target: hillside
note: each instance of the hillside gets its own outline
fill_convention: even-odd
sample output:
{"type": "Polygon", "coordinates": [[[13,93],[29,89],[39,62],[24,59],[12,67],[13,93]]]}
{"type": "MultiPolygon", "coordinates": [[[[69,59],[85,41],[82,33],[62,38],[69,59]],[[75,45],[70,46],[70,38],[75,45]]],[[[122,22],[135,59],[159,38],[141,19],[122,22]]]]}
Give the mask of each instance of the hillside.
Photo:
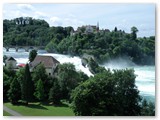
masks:
{"type": "Polygon", "coordinates": [[[20,18],[16,18],[12,20],[3,20],[3,44],[6,45],[36,46],[46,46],[46,50],[49,52],[55,52],[63,54],[69,54],[73,56],[75,55],[83,57],[84,54],[93,56],[98,63],[102,63],[117,57],[122,57],[124,56],[129,58],[129,59],[137,64],[146,65],[151,65],[155,64],[155,36],[139,38],[137,36],[138,29],[135,27],[131,27],[131,33],[124,33],[126,32],[117,28],[116,26],[114,30],[97,30],[86,32],[87,27],[81,27],[76,31],[71,27],[50,27],[48,23],[44,20],[34,19],[30,17],[25,18],[21,17],[20,18]]]}

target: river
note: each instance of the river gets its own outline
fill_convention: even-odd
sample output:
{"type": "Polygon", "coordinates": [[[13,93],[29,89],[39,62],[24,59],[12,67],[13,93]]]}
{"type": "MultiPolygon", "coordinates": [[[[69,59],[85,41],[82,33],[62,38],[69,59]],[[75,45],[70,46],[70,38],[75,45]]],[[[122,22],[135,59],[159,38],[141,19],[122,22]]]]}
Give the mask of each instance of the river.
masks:
{"type": "MultiPolygon", "coordinates": [[[[141,95],[149,101],[155,102],[155,66],[138,66],[132,63],[132,64],[128,61],[123,59],[119,59],[117,60],[112,60],[112,61],[102,65],[103,66],[106,68],[115,69],[133,68],[135,70],[136,78],[136,85],[138,88],[140,92],[140,96],[141,95]]],[[[87,74],[89,76],[91,76],[92,75],[87,67],[86,68],[82,66],[81,61],[82,60],[78,57],[72,57],[68,55],[57,54],[51,53],[47,53],[47,52],[43,50],[39,50],[38,53],[39,55],[43,55],[52,56],[58,60],[61,63],[69,62],[74,64],[76,68],[76,70],[80,70],[87,74]]],[[[17,61],[17,63],[25,63],[29,60],[28,59],[29,52],[25,52],[23,49],[19,49],[19,51],[17,52],[15,52],[15,49],[10,49],[8,53],[4,48],[3,50],[3,54],[5,55],[14,57],[17,61]]]]}

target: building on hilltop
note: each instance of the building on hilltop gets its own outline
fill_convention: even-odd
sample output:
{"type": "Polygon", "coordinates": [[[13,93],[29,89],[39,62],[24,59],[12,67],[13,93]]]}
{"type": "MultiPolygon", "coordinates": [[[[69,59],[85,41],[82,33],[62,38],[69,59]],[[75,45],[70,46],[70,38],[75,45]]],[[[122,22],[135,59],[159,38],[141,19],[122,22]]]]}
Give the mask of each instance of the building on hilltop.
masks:
{"type": "Polygon", "coordinates": [[[97,22],[97,25],[84,25],[80,27],[78,27],[76,31],[71,31],[71,35],[75,35],[76,33],[80,33],[80,32],[84,34],[94,33],[99,32],[99,22],[97,22]]]}
{"type": "Polygon", "coordinates": [[[40,65],[38,64],[43,64],[46,70],[46,72],[49,76],[53,77],[54,71],[55,70],[57,66],[60,62],[56,60],[56,59],[51,56],[43,56],[37,55],[34,60],[34,62],[33,60],[30,64],[29,62],[30,70],[31,71],[35,70],[33,69],[37,67],[36,66],[40,65]]]}

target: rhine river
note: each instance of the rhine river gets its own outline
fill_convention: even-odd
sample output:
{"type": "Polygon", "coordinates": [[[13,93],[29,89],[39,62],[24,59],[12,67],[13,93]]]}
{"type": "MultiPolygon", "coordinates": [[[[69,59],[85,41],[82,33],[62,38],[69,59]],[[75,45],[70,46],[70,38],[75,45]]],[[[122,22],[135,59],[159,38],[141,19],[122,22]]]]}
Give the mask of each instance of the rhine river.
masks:
{"type": "MultiPolygon", "coordinates": [[[[138,88],[140,92],[140,96],[141,95],[149,101],[155,102],[155,66],[140,66],[134,65],[130,66],[127,61],[123,60],[119,59],[121,60],[115,61],[114,61],[107,63],[103,65],[102,66],[106,67],[104,68],[117,69],[133,68],[134,69],[136,76],[136,85],[138,88]]],[[[47,52],[43,50],[39,50],[38,53],[40,55],[47,55],[52,56],[58,60],[61,63],[69,62],[74,64],[77,70],[80,70],[87,74],[89,76],[91,76],[92,75],[87,67],[86,68],[82,66],[81,61],[82,60],[78,57],[72,57],[68,55],[57,54],[51,53],[47,53],[47,52]]],[[[15,49],[10,49],[8,53],[4,48],[3,50],[3,54],[5,55],[14,57],[17,61],[18,65],[20,63],[25,63],[29,60],[28,59],[29,52],[26,52],[22,49],[21,49],[17,52],[15,52],[15,49]]]]}

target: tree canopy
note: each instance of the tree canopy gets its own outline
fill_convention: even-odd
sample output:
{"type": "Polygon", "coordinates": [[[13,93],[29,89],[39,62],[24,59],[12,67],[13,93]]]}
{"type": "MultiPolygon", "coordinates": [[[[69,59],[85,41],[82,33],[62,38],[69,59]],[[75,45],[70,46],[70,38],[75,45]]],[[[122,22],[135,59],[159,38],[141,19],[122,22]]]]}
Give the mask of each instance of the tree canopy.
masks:
{"type": "Polygon", "coordinates": [[[12,20],[3,20],[3,31],[4,35],[3,37],[4,45],[17,45],[24,46],[28,45],[33,46],[46,46],[45,49],[49,52],[56,52],[64,54],[68,54],[81,56],[84,54],[94,55],[96,61],[100,63],[105,62],[113,58],[123,56],[127,56],[129,59],[137,64],[155,64],[155,36],[147,37],[137,37],[138,27],[133,26],[130,33],[125,33],[125,30],[119,30],[116,26],[113,31],[107,30],[103,30],[95,31],[91,33],[85,33],[85,27],[80,27],[75,33],[73,27],[50,27],[46,21],[37,19],[19,17],[21,18],[16,18],[12,20]],[[146,62],[146,58],[149,58],[146,62]]]}
{"type": "Polygon", "coordinates": [[[29,61],[32,62],[36,56],[37,55],[37,51],[35,50],[31,50],[29,54],[29,61]]]}
{"type": "Polygon", "coordinates": [[[106,70],[106,71],[95,75],[95,76],[84,82],[77,87],[75,89],[72,94],[73,106],[74,111],[76,115],[89,116],[97,115],[100,116],[106,116],[121,115],[123,116],[128,115],[132,116],[133,115],[140,115],[140,112],[141,108],[139,102],[140,104],[141,99],[139,95],[139,92],[135,84],[135,77],[134,72],[135,71],[126,69],[127,70],[116,70],[113,72],[109,71],[111,70],[106,70]]]}

